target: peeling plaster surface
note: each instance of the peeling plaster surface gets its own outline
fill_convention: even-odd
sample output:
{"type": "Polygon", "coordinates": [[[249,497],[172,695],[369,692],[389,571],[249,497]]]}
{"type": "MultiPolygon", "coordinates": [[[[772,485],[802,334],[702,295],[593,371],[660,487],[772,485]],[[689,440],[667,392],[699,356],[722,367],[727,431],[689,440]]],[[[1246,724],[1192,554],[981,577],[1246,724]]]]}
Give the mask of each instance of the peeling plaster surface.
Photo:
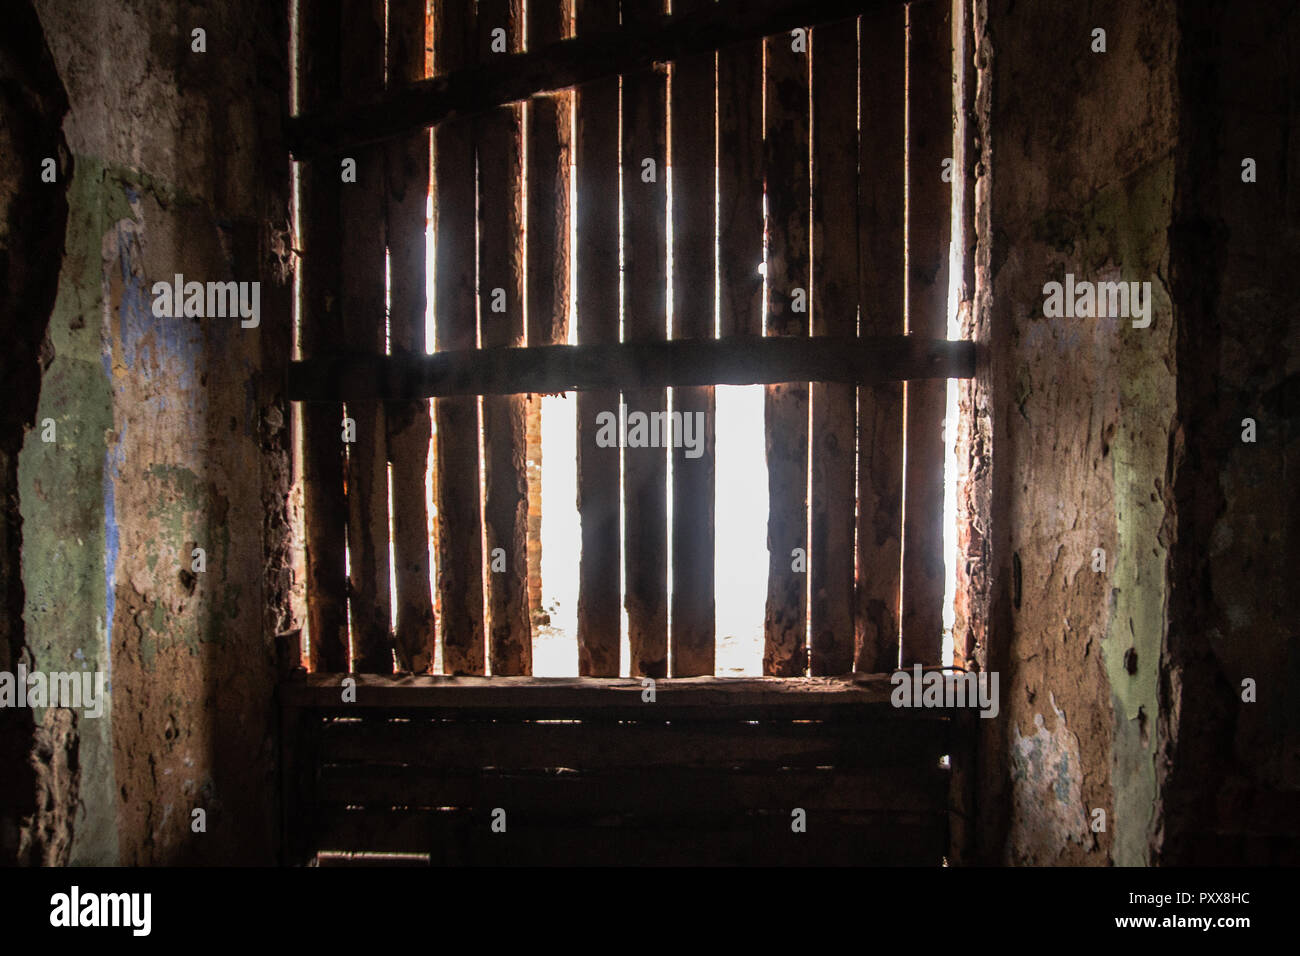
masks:
{"type": "Polygon", "coordinates": [[[272,138],[282,99],[284,39],[273,7],[257,3],[190,4],[185,14],[160,0],[143,0],[126,8],[37,0],[38,12],[73,106],[64,127],[75,158],[65,256],[50,333],[54,357],[44,376],[38,416],[56,420],[59,441],[48,445],[30,431],[18,465],[24,542],[25,624],[34,667],[106,671],[110,705],[97,721],[61,711],[35,715],[48,801],[68,811],[38,824],[51,833],[32,834],[72,864],[266,863],[273,857],[272,631],[290,623],[282,585],[287,471],[278,388],[279,374],[267,369],[267,342],[288,354],[288,272],[260,252],[274,229],[282,229],[288,169],[269,158],[286,155],[272,138]],[[237,319],[156,317],[151,285],[179,274],[196,281],[262,281],[261,329],[242,330],[237,319]],[[191,18],[209,31],[209,54],[191,55],[188,40],[191,18]],[[194,835],[189,824],[195,807],[206,810],[208,833],[194,835]],[[191,570],[195,547],[206,552],[206,570],[191,570]]]}
{"type": "Polygon", "coordinates": [[[1002,674],[1004,718],[981,730],[985,754],[979,798],[984,859],[1021,864],[1139,864],[1146,861],[1156,794],[1154,767],[1158,667],[1166,623],[1166,486],[1174,410],[1173,316],[1166,284],[1176,130],[1173,102],[1174,4],[1025,5],[989,0],[983,11],[982,55],[988,67],[981,93],[985,174],[977,189],[983,226],[973,333],[988,346],[987,370],[966,401],[973,422],[967,466],[976,483],[965,491],[967,512],[982,516],[973,581],[987,588],[989,606],[964,616],[980,649],[981,664],[1002,674]],[[1150,282],[1154,303],[1150,328],[1134,329],[1128,316],[1045,318],[1043,284],[1063,281],[1067,272],[1080,281],[1150,282]],[[1108,53],[1090,54],[1091,28],[1107,24],[1108,53]],[[1086,825],[1094,808],[1107,810],[1107,832],[1092,834],[1086,825]],[[1043,70],[1043,49],[1062,50],[1049,74],[1043,70]],[[1105,551],[1106,571],[1093,571],[1093,551],[1105,551]]]}
{"type": "Polygon", "coordinates": [[[1027,858],[1044,833],[1054,833],[1063,845],[1067,840],[1079,845],[1091,839],[1088,823],[1090,816],[1085,814],[1081,793],[1082,763],[1078,737],[1066,727],[1065,713],[1056,708],[1054,695],[1051,702],[1055,718],[1053,731],[1046,729],[1041,713],[1034,716],[1035,732],[1025,738],[1015,729],[1012,776],[1015,783],[1011,835],[1012,855],[1017,858],[1027,858]]]}

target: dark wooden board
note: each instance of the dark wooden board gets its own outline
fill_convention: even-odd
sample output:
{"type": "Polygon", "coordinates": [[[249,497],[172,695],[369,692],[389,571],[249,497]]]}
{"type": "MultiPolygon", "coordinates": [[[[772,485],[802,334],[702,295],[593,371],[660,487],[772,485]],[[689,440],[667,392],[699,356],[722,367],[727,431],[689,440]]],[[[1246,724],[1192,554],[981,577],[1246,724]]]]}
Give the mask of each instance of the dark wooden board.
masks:
{"type": "MultiPolygon", "coordinates": [[[[586,344],[520,349],[486,349],[410,357],[369,358],[347,355],[320,357],[290,364],[289,398],[301,401],[336,401],[339,397],[361,399],[377,396],[387,400],[484,394],[555,393],[573,390],[609,391],[625,383],[632,387],[772,384],[782,382],[830,381],[869,385],[921,378],[971,377],[975,363],[975,343],[896,335],[852,339],[816,338],[673,340],[662,342],[586,344]]],[[[602,395],[607,404],[595,407],[617,411],[617,402],[602,395]]],[[[579,255],[579,285],[583,282],[582,254],[579,255]]],[[[579,340],[584,322],[579,314],[579,340]]]]}
{"type": "Polygon", "coordinates": [[[288,139],[296,157],[308,157],[350,144],[369,142],[437,124],[448,119],[478,113],[537,94],[615,77],[664,62],[813,24],[844,19],[865,10],[901,4],[899,0],[726,0],[688,15],[664,17],[655,25],[618,26],[617,13],[583,29],[584,11],[579,3],[577,36],[539,49],[426,80],[385,96],[337,103],[288,120],[288,139]]]}

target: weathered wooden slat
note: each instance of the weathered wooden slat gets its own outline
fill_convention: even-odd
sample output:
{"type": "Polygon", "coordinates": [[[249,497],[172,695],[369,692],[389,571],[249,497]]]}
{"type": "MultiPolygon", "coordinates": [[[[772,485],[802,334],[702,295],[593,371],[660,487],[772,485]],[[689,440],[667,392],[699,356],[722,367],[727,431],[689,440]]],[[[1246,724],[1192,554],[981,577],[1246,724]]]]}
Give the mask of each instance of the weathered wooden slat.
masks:
{"type": "MultiPolygon", "coordinates": [[[[602,79],[579,87],[575,92],[577,205],[576,272],[577,296],[575,321],[579,347],[616,344],[619,336],[619,149],[618,130],[619,88],[617,79],[602,79]]],[[[620,664],[620,450],[597,445],[597,416],[602,412],[618,413],[620,378],[610,375],[603,389],[577,395],[577,498],[582,542],[577,613],[577,639],[581,675],[617,676],[620,664]]],[[[617,25],[617,8],[600,0],[576,0],[576,32],[578,36],[609,31],[617,25]]],[[[530,384],[528,391],[559,392],[569,387],[541,388],[530,384]]]]}
{"type": "MultiPolygon", "coordinates": [[[[527,341],[530,346],[566,344],[569,336],[570,196],[570,177],[573,93],[559,92],[534,99],[527,104],[528,152],[527,158],[528,222],[527,277],[527,341]]],[[[573,11],[573,0],[531,0],[528,6],[528,49],[536,49],[564,38],[573,11]]]]}
{"type": "Polygon", "coordinates": [[[792,833],[790,813],[728,814],[726,818],[668,825],[656,820],[592,825],[592,821],[566,825],[531,824],[524,813],[507,814],[507,832],[492,833],[490,810],[471,812],[353,810],[326,810],[318,847],[322,850],[389,852],[428,852],[434,864],[597,865],[697,865],[701,864],[770,865],[940,865],[947,841],[947,822],[942,814],[818,812],[809,815],[807,832],[792,833]]]}
{"type": "MultiPolygon", "coordinates": [[[[430,547],[426,482],[431,434],[431,408],[427,399],[388,405],[385,409],[392,488],[393,568],[396,596],[395,649],[399,668],[419,673],[428,672],[435,655],[435,625],[431,596],[430,547]]],[[[389,313],[389,343],[392,354],[425,355],[426,273],[426,212],[430,181],[430,136],[422,130],[386,144],[386,230],[390,270],[389,313]]],[[[425,3],[421,0],[390,0],[388,15],[388,86],[414,81],[425,76],[425,3]]]]}
{"type": "MultiPolygon", "coordinates": [[[[623,336],[624,342],[653,342],[667,339],[667,70],[661,66],[624,75],[622,97],[623,259],[624,263],[623,336]]],[[[629,446],[623,451],[624,605],[627,613],[631,674],[666,678],[668,663],[668,529],[667,502],[668,450],[660,442],[651,447],[629,446]]],[[[662,387],[623,390],[622,399],[630,415],[638,411],[648,414],[667,412],[667,391],[662,387]]],[[[664,0],[626,0],[621,7],[624,25],[646,28],[664,11],[664,0]]]]}
{"type": "MultiPolygon", "coordinates": [[[[673,292],[672,337],[709,340],[714,337],[715,239],[715,55],[703,54],[674,63],[671,82],[671,156],[672,182],[673,292]]],[[[715,664],[715,519],[714,391],[711,387],[673,389],[672,410],[681,413],[681,422],[697,422],[698,448],[692,449],[683,445],[672,449],[672,530],[671,664],[673,676],[712,675],[715,664]]],[[[709,0],[692,0],[673,6],[676,13],[688,13],[707,5],[709,0]]]]}
{"type": "Polygon", "coordinates": [[[931,720],[945,717],[945,708],[893,708],[889,700],[894,688],[887,675],[863,675],[857,678],[675,678],[657,682],[655,701],[647,701],[639,678],[418,677],[356,676],[356,702],[341,703],[341,674],[309,674],[305,683],[284,685],[285,701],[295,706],[315,707],[332,716],[350,716],[369,710],[397,715],[406,708],[433,716],[446,714],[463,717],[472,709],[476,719],[584,719],[629,720],[716,719],[724,715],[734,720],[821,719],[859,719],[863,707],[875,707],[899,720],[931,720]]]}
{"type": "MultiPolygon", "coordinates": [[[[528,497],[526,463],[526,399],[519,395],[496,395],[483,398],[484,487],[484,514],[489,570],[486,582],[488,601],[488,652],[492,674],[531,674],[532,642],[527,589],[527,537],[528,497]]],[[[520,106],[504,106],[477,119],[479,198],[479,265],[481,341],[484,347],[521,347],[524,343],[524,216],[522,116],[520,106]]],[[[491,50],[493,31],[505,30],[507,52],[522,47],[523,19],[522,0],[479,0],[479,57],[486,60],[502,55],[491,50]]]]}
{"type": "Polygon", "coordinates": [[[344,719],[319,721],[322,763],[398,764],[464,771],[493,767],[520,770],[578,768],[589,771],[646,767],[729,767],[753,770],[787,767],[888,768],[902,766],[933,766],[952,748],[948,721],[893,719],[893,714],[875,706],[861,709],[852,721],[811,721],[757,722],[717,720],[677,722],[651,720],[561,722],[404,719],[344,719]]]}
{"type": "Polygon", "coordinates": [[[753,41],[717,51],[718,114],[718,231],[719,333],[722,337],[762,335],[763,307],[763,278],[760,272],[764,254],[763,169],[763,43],[753,41]]]}
{"type": "MultiPolygon", "coordinates": [[[[353,669],[369,673],[392,673],[388,498],[387,434],[383,404],[372,400],[349,401],[346,414],[355,424],[355,440],[348,445],[347,491],[349,571],[353,669]]],[[[360,354],[381,355],[385,354],[386,256],[383,223],[385,208],[383,148],[368,146],[355,149],[356,178],[342,184],[340,217],[342,318],[347,344],[360,354]]],[[[360,91],[382,90],[384,70],[384,3],[380,0],[344,4],[341,32],[342,75],[360,91]]]]}
{"type": "MultiPolygon", "coordinates": [[[[946,336],[950,234],[951,186],[942,177],[944,160],[953,156],[953,115],[950,5],[936,4],[908,8],[908,72],[907,331],[935,338],[946,336]]],[[[943,524],[946,382],[909,382],[905,389],[905,482],[902,581],[902,663],[939,663],[942,649],[944,579],[943,524]]]]}
{"type": "MultiPolygon", "coordinates": [[[[625,384],[633,388],[668,386],[738,385],[815,381],[872,384],[922,378],[970,377],[975,365],[975,344],[896,335],[855,339],[809,338],[687,340],[445,352],[432,355],[373,358],[349,355],[320,356],[290,365],[288,391],[292,400],[329,401],[377,398],[388,400],[482,394],[552,393],[573,390],[609,391],[625,384]]],[[[602,396],[607,405],[587,403],[588,408],[617,411],[616,397],[602,396]]],[[[593,254],[584,244],[578,269],[582,276],[581,257],[593,254]]]]}
{"type": "MultiPolygon", "coordinates": [[[[436,401],[435,490],[438,514],[438,579],[444,671],[454,674],[483,674],[485,666],[480,508],[478,400],[452,397],[436,401]]],[[[475,277],[475,151],[470,124],[455,121],[441,125],[434,131],[435,203],[435,328],[437,349],[463,351],[477,347],[475,277]]],[[[472,58],[475,47],[473,0],[449,0],[435,5],[435,70],[445,73],[461,68],[472,58]]]]}
{"type": "Polygon", "coordinates": [[[320,802],[381,808],[502,807],[549,816],[561,813],[567,816],[618,814],[691,815],[708,811],[788,810],[799,807],[809,810],[898,811],[943,813],[948,807],[949,774],[936,764],[926,768],[891,768],[888,772],[808,769],[760,772],[734,772],[726,769],[662,767],[593,773],[521,773],[505,767],[492,772],[454,773],[417,767],[336,765],[323,768],[318,789],[320,802]]]}
{"type": "MultiPolygon", "coordinates": [[[[566,344],[569,337],[570,275],[570,179],[573,93],[560,92],[532,99],[526,104],[527,128],[527,341],[530,346],[566,344]]],[[[542,444],[540,440],[542,395],[528,395],[528,433],[535,438],[529,443],[529,574],[530,612],[541,610],[541,553],[540,524],[542,444]]],[[[570,29],[573,7],[572,0],[531,0],[527,12],[528,48],[533,51],[564,38],[570,29]]]]}
{"type": "MultiPolygon", "coordinates": [[[[349,669],[345,546],[346,506],[343,481],[342,404],[337,399],[331,403],[303,408],[304,505],[309,661],[310,669],[335,672],[349,669]]],[[[344,348],[339,299],[339,156],[299,168],[301,233],[304,246],[302,292],[304,311],[301,333],[303,355],[311,356],[344,348]]],[[[310,108],[339,95],[340,0],[305,0],[300,15],[304,38],[299,47],[302,102],[310,108]]]]}
{"type": "Polygon", "coordinates": [[[440,75],[382,97],[360,98],[318,109],[288,121],[288,139],[297,158],[310,157],[349,144],[370,142],[458,117],[482,112],[541,93],[635,72],[665,62],[767,35],[786,34],[791,28],[844,19],[868,9],[897,5],[901,0],[724,0],[689,15],[666,17],[654,24],[618,27],[617,11],[600,13],[589,31],[579,28],[577,37],[514,56],[499,63],[484,63],[447,75],[440,75]]]}
{"type": "MultiPolygon", "coordinates": [[[[860,120],[858,200],[860,334],[864,336],[896,334],[903,331],[904,290],[905,84],[906,29],[904,7],[898,6],[865,16],[861,20],[860,120]]],[[[878,673],[894,668],[898,663],[903,471],[903,384],[890,383],[858,390],[857,561],[855,604],[856,669],[878,673]]]]}
{"type": "MultiPolygon", "coordinates": [[[[793,37],[784,35],[766,40],[765,111],[766,115],[765,172],[768,229],[766,335],[807,339],[809,332],[808,297],[810,292],[809,193],[809,63],[806,48],[796,49],[793,37]]],[[[764,674],[779,676],[797,676],[807,672],[807,627],[808,381],[768,386],[765,391],[765,438],[769,495],[768,534],[769,568],[765,618],[764,674]]]]}
{"type": "MultiPolygon", "coordinates": [[[[814,212],[812,314],[812,335],[852,336],[856,333],[857,287],[857,220],[855,204],[857,177],[857,43],[855,20],[819,26],[812,31],[813,153],[812,168],[814,212]]],[[[809,562],[810,666],[812,674],[848,673],[853,669],[854,639],[855,389],[851,384],[812,383],[811,465],[809,562]]]]}

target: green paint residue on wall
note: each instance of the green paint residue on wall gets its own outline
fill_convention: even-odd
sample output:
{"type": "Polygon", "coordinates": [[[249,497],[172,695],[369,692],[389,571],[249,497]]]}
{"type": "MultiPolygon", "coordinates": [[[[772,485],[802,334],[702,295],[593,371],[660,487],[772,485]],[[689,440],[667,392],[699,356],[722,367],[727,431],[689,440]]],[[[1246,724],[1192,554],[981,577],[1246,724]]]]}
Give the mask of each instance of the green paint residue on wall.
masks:
{"type": "Polygon", "coordinates": [[[1151,281],[1152,317],[1150,328],[1133,328],[1129,319],[1120,320],[1120,417],[1111,450],[1118,549],[1111,566],[1112,603],[1102,654],[1111,689],[1114,718],[1112,785],[1115,799],[1114,857],[1117,865],[1146,865],[1149,857],[1149,840],[1158,793],[1154,762],[1158,713],[1158,669],[1166,619],[1167,548],[1158,538],[1166,515],[1162,490],[1166,474],[1170,427],[1175,415],[1175,377],[1168,360],[1172,353],[1172,304],[1160,275],[1167,274],[1167,231],[1172,205],[1174,173],[1172,158],[1165,158],[1099,194],[1084,215],[1086,261],[1120,263],[1123,281],[1151,281]],[[1131,648],[1136,655],[1136,674],[1130,674],[1124,659],[1131,648]]]}
{"type": "Polygon", "coordinates": [[[34,667],[51,670],[99,670],[109,675],[104,715],[97,719],[78,719],[80,790],[71,857],[72,864],[115,864],[118,860],[114,760],[111,729],[112,701],[107,625],[106,568],[107,553],[104,469],[113,429],[111,386],[102,361],[102,289],[101,238],[114,220],[128,214],[125,201],[115,202],[105,184],[109,172],[92,158],[78,155],[67,195],[69,210],[64,259],[48,333],[55,357],[44,375],[36,422],[52,417],[56,424],[56,443],[41,442],[40,428],[29,431],[18,464],[24,536],[22,573],[26,596],[24,619],[34,667]]]}

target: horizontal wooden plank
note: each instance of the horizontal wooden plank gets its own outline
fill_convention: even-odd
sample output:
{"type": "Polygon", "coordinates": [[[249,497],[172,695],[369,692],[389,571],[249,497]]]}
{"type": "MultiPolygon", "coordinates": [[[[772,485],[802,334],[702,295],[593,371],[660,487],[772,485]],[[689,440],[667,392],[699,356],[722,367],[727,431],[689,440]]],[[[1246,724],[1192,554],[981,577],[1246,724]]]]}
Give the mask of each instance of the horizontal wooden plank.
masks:
{"type": "Polygon", "coordinates": [[[650,68],[653,64],[718,49],[725,46],[899,4],[902,0],[723,0],[692,13],[663,17],[614,30],[583,34],[527,52],[494,56],[490,61],[410,84],[381,96],[328,105],[311,113],[289,118],[286,137],[296,158],[305,159],[428,127],[453,117],[472,115],[540,93],[556,91],[591,81],[650,68]]]}
{"type": "Polygon", "coordinates": [[[572,390],[654,388],[668,386],[742,385],[816,381],[868,385],[891,381],[972,376],[975,369],[975,343],[902,336],[868,338],[744,338],[502,348],[443,352],[427,355],[360,356],[355,354],[321,355],[289,364],[288,398],[301,401],[412,401],[424,398],[482,394],[559,393],[572,390]]]}
{"type": "Polygon", "coordinates": [[[808,812],[805,833],[792,832],[790,813],[751,814],[675,825],[633,820],[610,820],[586,826],[530,824],[526,813],[506,813],[506,833],[492,833],[490,812],[384,811],[358,809],[326,811],[318,847],[321,851],[368,852],[428,852],[432,863],[446,865],[872,865],[941,865],[947,842],[947,824],[943,814],[808,812]]]}
{"type": "Polygon", "coordinates": [[[885,719],[849,722],[637,721],[534,722],[440,721],[416,718],[407,720],[343,719],[324,722],[320,740],[322,763],[404,764],[445,770],[578,768],[586,770],[656,767],[780,768],[829,766],[851,768],[933,765],[952,748],[949,722],[885,719]]]}
{"type": "Polygon", "coordinates": [[[629,678],[585,678],[405,676],[310,674],[304,681],[282,685],[286,705],[317,708],[324,714],[343,716],[367,711],[391,713],[420,712],[430,716],[474,716],[483,720],[510,717],[529,719],[717,719],[722,716],[739,720],[814,719],[862,720],[872,709],[899,719],[946,719],[952,712],[944,708],[893,708],[890,702],[891,686],[889,675],[862,675],[856,678],[673,678],[656,681],[654,701],[644,701],[641,680],[629,678]],[[355,680],[355,701],[343,702],[343,678],[355,680]]]}
{"type": "Polygon", "coordinates": [[[492,771],[454,774],[422,767],[351,765],[326,766],[321,773],[318,792],[321,803],[386,808],[504,808],[526,812],[530,819],[568,819],[616,814],[691,817],[701,812],[738,813],[753,810],[832,810],[942,812],[947,810],[949,773],[936,765],[876,770],[803,769],[760,772],[705,768],[640,768],[592,773],[492,771]]]}

